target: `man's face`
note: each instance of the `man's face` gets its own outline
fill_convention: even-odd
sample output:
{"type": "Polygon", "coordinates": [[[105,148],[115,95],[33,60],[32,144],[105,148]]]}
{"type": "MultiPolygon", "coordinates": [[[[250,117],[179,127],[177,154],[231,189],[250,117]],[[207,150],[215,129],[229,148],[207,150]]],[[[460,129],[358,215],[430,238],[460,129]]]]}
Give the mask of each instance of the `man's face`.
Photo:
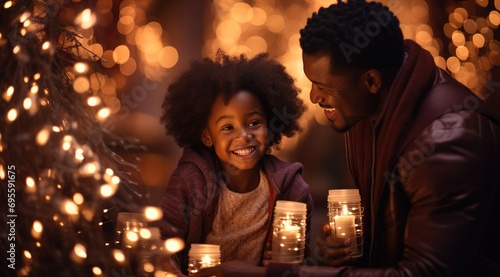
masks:
{"type": "Polygon", "coordinates": [[[340,74],[332,74],[330,71],[330,55],[322,53],[311,55],[303,53],[303,60],[304,72],[306,76],[312,83],[310,94],[310,99],[312,103],[317,104],[324,109],[325,116],[332,124],[332,128],[337,131],[342,133],[348,130],[360,121],[374,115],[377,111],[380,101],[376,93],[370,92],[365,81],[365,73],[360,71],[356,72],[352,71],[340,74]]]}

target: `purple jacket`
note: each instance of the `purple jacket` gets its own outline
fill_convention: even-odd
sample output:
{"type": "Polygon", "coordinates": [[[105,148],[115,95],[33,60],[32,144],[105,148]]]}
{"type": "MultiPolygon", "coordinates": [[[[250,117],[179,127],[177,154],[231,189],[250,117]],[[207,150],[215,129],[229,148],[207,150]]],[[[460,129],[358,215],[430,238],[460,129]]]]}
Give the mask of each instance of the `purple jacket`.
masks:
{"type": "MultiPolygon", "coordinates": [[[[179,237],[185,240],[186,248],[172,258],[183,273],[187,274],[189,244],[202,243],[211,229],[214,214],[217,210],[217,204],[219,189],[217,179],[225,177],[225,173],[221,168],[219,161],[213,152],[202,148],[193,148],[187,147],[184,151],[176,169],[173,173],[167,186],[165,194],[160,203],[164,215],[161,225],[162,238],[179,237]]],[[[301,177],[302,167],[300,163],[287,163],[272,155],[265,155],[261,161],[261,165],[269,181],[271,189],[270,193],[271,199],[269,204],[268,239],[272,236],[272,216],[276,200],[286,200],[302,202],[307,204],[306,253],[306,257],[309,252],[310,228],[313,203],[308,184],[301,177]]]]}

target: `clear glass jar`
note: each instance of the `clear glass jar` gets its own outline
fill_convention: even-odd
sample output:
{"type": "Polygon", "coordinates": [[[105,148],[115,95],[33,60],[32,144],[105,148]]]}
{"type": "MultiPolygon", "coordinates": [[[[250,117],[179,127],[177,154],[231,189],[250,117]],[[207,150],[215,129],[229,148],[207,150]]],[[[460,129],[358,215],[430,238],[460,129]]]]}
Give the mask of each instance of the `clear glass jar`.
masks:
{"type": "Polygon", "coordinates": [[[192,244],[188,254],[189,258],[188,267],[188,275],[192,275],[196,273],[201,269],[215,266],[221,264],[221,259],[220,246],[211,244],[192,244]]]}
{"type": "Polygon", "coordinates": [[[117,222],[115,230],[115,240],[114,244],[116,248],[131,248],[135,246],[139,238],[139,233],[140,229],[146,227],[146,220],[144,215],[139,213],[119,212],[117,218],[117,222]],[[134,234],[127,235],[128,232],[133,232],[134,234]]]}
{"type": "Polygon", "coordinates": [[[363,254],[363,236],[362,223],[363,209],[361,205],[361,199],[358,189],[336,189],[334,190],[329,190],[328,201],[328,214],[330,225],[332,232],[332,236],[350,239],[351,243],[350,248],[352,257],[361,257],[363,254]]]}
{"type": "Polygon", "coordinates": [[[306,239],[306,227],[307,207],[305,203],[279,200],[276,204],[274,212],[273,229],[272,256],[272,260],[285,263],[302,263],[304,258],[304,254],[306,239]]]}
{"type": "Polygon", "coordinates": [[[139,233],[139,240],[136,260],[136,266],[137,276],[142,277],[155,277],[157,272],[162,272],[163,270],[162,264],[163,260],[163,256],[166,256],[166,252],[163,248],[165,243],[161,240],[159,227],[151,227],[149,228],[142,228],[139,233]]]}

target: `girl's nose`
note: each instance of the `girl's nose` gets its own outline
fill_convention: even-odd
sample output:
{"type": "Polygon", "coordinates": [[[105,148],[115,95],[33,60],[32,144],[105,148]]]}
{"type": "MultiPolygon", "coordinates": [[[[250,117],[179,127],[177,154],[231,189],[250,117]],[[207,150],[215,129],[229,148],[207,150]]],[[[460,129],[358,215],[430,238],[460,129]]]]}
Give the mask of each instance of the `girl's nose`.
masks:
{"type": "Polygon", "coordinates": [[[252,133],[247,130],[244,128],[243,127],[239,133],[238,132],[238,136],[237,138],[242,140],[245,141],[249,141],[252,137],[252,133]]]}

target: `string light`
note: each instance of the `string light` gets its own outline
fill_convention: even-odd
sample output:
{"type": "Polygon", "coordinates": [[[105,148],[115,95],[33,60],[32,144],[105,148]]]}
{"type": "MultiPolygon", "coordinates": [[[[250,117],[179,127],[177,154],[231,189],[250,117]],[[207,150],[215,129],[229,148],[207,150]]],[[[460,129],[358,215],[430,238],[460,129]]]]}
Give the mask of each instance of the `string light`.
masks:
{"type": "MultiPolygon", "coordinates": [[[[104,168],[98,157],[107,151],[100,150],[95,152],[78,140],[80,131],[92,134],[74,113],[88,107],[93,119],[106,123],[110,115],[120,112],[122,94],[131,86],[134,74],[142,74],[149,80],[163,80],[167,72],[177,66],[180,58],[178,49],[170,44],[169,36],[160,23],[146,19],[146,5],[139,5],[137,1],[127,0],[119,2],[98,0],[94,7],[100,22],[91,9],[78,10],[81,5],[70,6],[70,11],[61,16],[77,16],[66,21],[76,25],[53,30],[64,30],[54,39],[43,25],[57,19],[42,6],[25,11],[11,8],[19,1],[6,1],[3,7],[12,18],[8,23],[16,23],[9,33],[21,38],[8,43],[5,34],[0,34],[0,49],[26,69],[8,80],[1,95],[5,105],[7,127],[0,126],[1,132],[30,138],[26,145],[17,146],[32,150],[44,157],[59,157],[47,163],[49,173],[29,166],[19,169],[20,180],[26,180],[25,185],[20,186],[27,199],[38,199],[36,210],[26,202],[27,222],[34,222],[25,232],[35,239],[20,249],[27,259],[37,261],[37,251],[51,250],[49,236],[53,237],[59,229],[66,234],[75,226],[82,227],[69,245],[75,265],[81,264],[88,254],[102,249],[91,244],[76,241],[92,228],[85,229],[90,222],[102,227],[104,222],[92,220],[101,213],[89,207],[96,207],[102,199],[114,196],[122,180],[111,168],[104,168]],[[47,69],[46,64],[59,58],[56,54],[63,50],[65,57],[72,56],[78,57],[74,63],[67,66],[62,73],[67,74],[71,88],[63,89],[65,82],[51,82],[60,75],[47,69]],[[94,35],[94,29],[113,24],[109,26],[124,36],[114,49],[99,43],[94,35]],[[95,62],[101,63],[107,72],[102,74],[89,65],[95,62]],[[52,111],[58,123],[43,117],[52,111]],[[82,99],[83,106],[72,107],[74,99],[82,99]],[[94,193],[91,197],[84,197],[82,191],[94,193]],[[53,106],[65,111],[57,114],[53,106]],[[32,67],[30,62],[44,61],[32,67]],[[61,95],[69,95],[63,101],[61,95]],[[42,217],[37,212],[46,212],[42,217]],[[120,12],[113,14],[116,7],[120,12]]],[[[230,54],[255,54],[268,51],[280,60],[296,80],[299,87],[308,87],[310,83],[303,74],[298,32],[309,14],[332,1],[304,1],[283,6],[278,3],[262,1],[214,0],[210,7],[215,22],[206,25],[202,55],[213,55],[219,47],[230,54]]],[[[437,38],[429,24],[429,6],[422,0],[410,1],[413,9],[393,9],[400,19],[405,38],[414,39],[433,55],[438,65],[452,73],[458,80],[478,92],[485,88],[479,78],[486,79],[491,69],[499,63],[500,44],[495,38],[500,19],[499,11],[493,10],[486,14],[479,14],[480,9],[475,9],[461,1],[448,8],[450,15],[443,29],[449,43],[437,38]]],[[[184,249],[184,241],[178,237],[165,240],[165,252],[172,254],[184,249]]],[[[145,207],[144,213],[148,220],[155,221],[162,217],[161,210],[156,207],[145,207]]],[[[128,262],[121,250],[112,250],[112,257],[119,265],[128,262]]],[[[25,275],[37,275],[31,270],[41,266],[26,265],[19,272],[25,275]]],[[[9,136],[0,142],[0,151],[4,156],[2,145],[16,147],[9,136]]],[[[100,267],[90,264],[94,276],[106,275],[100,267]]],[[[0,166],[0,179],[6,179],[6,165],[2,158],[0,166]]],[[[489,1],[477,0],[474,4],[485,8],[489,1]]],[[[306,121],[315,117],[313,110],[301,120],[306,121]]],[[[285,139],[288,147],[293,147],[292,140],[285,139]]],[[[494,4],[500,11],[500,1],[496,0],[494,4]]],[[[307,89],[303,89],[303,97],[307,99],[307,89]]],[[[387,4],[401,1],[382,1],[387,4]]],[[[99,247],[111,245],[107,241],[99,247]]],[[[134,234],[127,235],[134,241],[134,234]]],[[[27,163],[20,160],[18,166],[27,163]]],[[[109,209],[103,209],[102,213],[108,213],[109,209]]],[[[94,120],[83,120],[89,124],[94,120]]]]}
{"type": "Polygon", "coordinates": [[[33,222],[31,235],[32,235],[33,238],[38,239],[41,237],[43,230],[43,226],[41,222],[37,220],[33,222]]]}
{"type": "Polygon", "coordinates": [[[7,102],[9,102],[11,100],[12,96],[14,93],[14,88],[13,86],[9,86],[6,91],[5,91],[3,95],[3,99],[7,102]]]}
{"type": "Polygon", "coordinates": [[[6,1],[4,4],[4,9],[8,9],[13,6],[13,1],[6,1]]]}
{"type": "Polygon", "coordinates": [[[103,272],[102,272],[101,268],[97,267],[93,267],[92,270],[93,274],[96,276],[102,275],[103,272]]]}
{"type": "Polygon", "coordinates": [[[106,107],[101,109],[100,109],[97,114],[98,119],[102,121],[103,121],[109,117],[110,115],[110,109],[106,107]]]}
{"type": "Polygon", "coordinates": [[[76,64],[75,62],[74,68],[77,73],[82,74],[87,73],[88,71],[88,65],[86,63],[82,62],[77,62],[76,64]]]}
{"type": "Polygon", "coordinates": [[[7,121],[10,122],[14,121],[17,117],[18,114],[16,109],[10,109],[7,113],[7,121]]]}
{"type": "Polygon", "coordinates": [[[77,215],[79,210],[78,207],[73,201],[69,200],[65,200],[62,206],[63,210],[63,212],[69,215],[77,215]]]}
{"type": "Polygon", "coordinates": [[[162,218],[163,216],[163,214],[162,210],[157,207],[151,206],[149,206],[145,208],[144,212],[145,216],[148,221],[156,221],[162,218]]]}
{"type": "Polygon", "coordinates": [[[32,256],[30,252],[26,250],[24,252],[24,256],[28,259],[32,259],[32,256]]]}
{"type": "Polygon", "coordinates": [[[34,180],[31,176],[28,176],[26,179],[26,192],[28,193],[32,193],[36,191],[36,184],[34,180]]]}
{"type": "Polygon", "coordinates": [[[87,99],[87,104],[92,107],[93,107],[97,106],[101,104],[101,100],[100,97],[94,96],[92,96],[87,99]]]}
{"type": "Polygon", "coordinates": [[[121,250],[117,249],[113,250],[113,256],[116,261],[120,263],[123,263],[125,260],[125,256],[121,250]]]}
{"type": "Polygon", "coordinates": [[[79,24],[82,29],[88,29],[92,27],[95,23],[96,22],[96,18],[94,14],[92,13],[90,9],[85,9],[76,17],[75,22],[78,26],[79,24]]]}
{"type": "Polygon", "coordinates": [[[84,259],[87,258],[87,252],[85,246],[79,243],[76,243],[74,247],[74,253],[79,257],[84,259]]]}
{"type": "Polygon", "coordinates": [[[172,238],[169,238],[165,240],[165,248],[168,254],[174,254],[176,253],[183,249],[185,245],[184,241],[180,238],[176,237],[172,238]]]}

